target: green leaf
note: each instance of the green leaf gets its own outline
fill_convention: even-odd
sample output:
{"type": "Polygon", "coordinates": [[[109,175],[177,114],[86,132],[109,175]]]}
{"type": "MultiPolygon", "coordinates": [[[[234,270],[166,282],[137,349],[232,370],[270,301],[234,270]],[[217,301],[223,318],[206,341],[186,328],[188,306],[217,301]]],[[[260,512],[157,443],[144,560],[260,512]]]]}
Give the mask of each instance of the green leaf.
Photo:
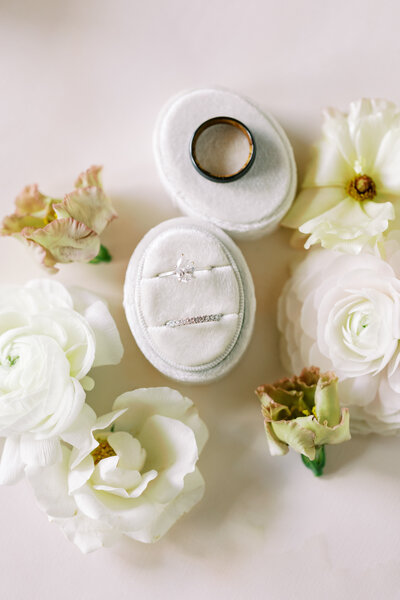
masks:
{"type": "Polygon", "coordinates": [[[319,446],[321,447],[316,447],[316,455],[314,460],[310,460],[309,458],[302,454],[301,457],[304,465],[312,471],[317,478],[322,475],[326,460],[324,446],[319,446]]]}
{"type": "Polygon", "coordinates": [[[90,261],[89,260],[90,264],[98,264],[102,262],[109,262],[113,259],[112,258],[108,250],[105,246],[101,245],[100,246],[100,250],[98,254],[95,258],[90,261]]]}

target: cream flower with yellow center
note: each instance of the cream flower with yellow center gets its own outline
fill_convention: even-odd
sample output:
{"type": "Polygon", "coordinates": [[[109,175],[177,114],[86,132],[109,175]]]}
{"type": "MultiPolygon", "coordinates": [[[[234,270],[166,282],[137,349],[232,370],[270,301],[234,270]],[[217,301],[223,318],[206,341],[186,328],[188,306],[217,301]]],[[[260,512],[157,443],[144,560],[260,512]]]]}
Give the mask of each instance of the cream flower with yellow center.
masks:
{"type": "MultiPolygon", "coordinates": [[[[324,247],[357,254],[366,246],[375,246],[389,226],[389,222],[400,217],[400,113],[394,104],[383,100],[369,100],[365,99],[351,103],[348,115],[333,109],[324,111],[323,139],[316,145],[314,157],[304,181],[303,188],[293,206],[283,221],[284,226],[297,229],[307,236],[306,249],[317,243],[324,247]]],[[[396,222],[391,222],[392,228],[398,228],[396,222]]]]}
{"type": "Polygon", "coordinates": [[[154,542],[160,539],[179,518],[193,507],[203,496],[205,483],[197,467],[198,458],[208,438],[208,432],[191,401],[170,388],[149,388],[127,392],[115,400],[113,412],[96,419],[95,413],[85,404],[85,420],[65,439],[73,448],[63,447],[63,458],[51,467],[28,467],[28,476],[33,486],[40,505],[52,520],[59,524],[68,538],[86,553],[111,544],[124,535],[141,542],[154,542]]]}

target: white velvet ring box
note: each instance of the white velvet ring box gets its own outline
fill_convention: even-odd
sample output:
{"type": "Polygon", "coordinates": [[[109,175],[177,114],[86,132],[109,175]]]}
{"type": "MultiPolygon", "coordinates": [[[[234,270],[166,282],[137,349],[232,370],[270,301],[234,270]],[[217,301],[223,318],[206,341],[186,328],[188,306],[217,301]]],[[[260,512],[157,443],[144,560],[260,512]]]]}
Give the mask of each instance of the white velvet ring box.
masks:
{"type": "Polygon", "coordinates": [[[212,222],[235,238],[257,238],[274,230],[290,207],[295,195],[297,180],[296,166],[291,145],[283,129],[271,115],[260,110],[250,101],[227,90],[207,87],[184,92],[171,99],[161,112],[157,121],[154,134],[154,152],[160,177],[168,193],[183,214],[212,222]],[[200,125],[209,119],[220,116],[231,117],[240,121],[251,131],[256,145],[255,161],[249,171],[242,178],[226,183],[211,181],[202,176],[193,166],[190,155],[190,145],[193,134],[200,125]]]}
{"type": "Polygon", "coordinates": [[[241,252],[231,238],[218,228],[203,221],[182,217],[163,222],[148,232],[137,246],[131,258],[126,275],[124,294],[124,306],[130,327],[140,349],[150,362],[161,372],[175,380],[194,383],[206,383],[221,377],[237,364],[250,340],[253,328],[256,302],[251,275],[241,252]]]}

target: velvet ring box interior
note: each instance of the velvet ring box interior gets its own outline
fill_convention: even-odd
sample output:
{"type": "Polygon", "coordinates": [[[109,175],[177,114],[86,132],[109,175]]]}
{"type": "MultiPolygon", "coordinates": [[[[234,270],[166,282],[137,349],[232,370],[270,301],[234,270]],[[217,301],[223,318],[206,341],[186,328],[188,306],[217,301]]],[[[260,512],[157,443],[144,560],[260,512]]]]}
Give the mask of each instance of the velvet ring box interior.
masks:
{"type": "MultiPolygon", "coordinates": [[[[161,112],[157,121],[154,134],[154,152],[160,177],[171,199],[185,215],[205,219],[223,229],[235,238],[257,238],[274,230],[289,209],[294,198],[297,182],[296,166],[291,145],[283,129],[272,115],[260,109],[244,97],[226,90],[217,88],[206,88],[183,92],[170,100],[161,112]],[[193,165],[190,154],[192,136],[200,125],[210,119],[221,116],[230,117],[242,122],[250,131],[254,139],[257,152],[251,169],[241,178],[227,183],[211,181],[200,174],[193,165]]],[[[216,148],[212,141],[209,146],[211,155],[216,148]]]]}
{"type": "Polygon", "coordinates": [[[252,279],[243,255],[231,238],[218,228],[201,220],[182,217],[163,222],[148,232],[137,246],[131,258],[126,275],[124,294],[124,306],[130,327],[140,349],[150,362],[161,372],[175,380],[194,383],[205,383],[224,376],[240,359],[250,340],[253,329],[256,303],[252,279]]]}

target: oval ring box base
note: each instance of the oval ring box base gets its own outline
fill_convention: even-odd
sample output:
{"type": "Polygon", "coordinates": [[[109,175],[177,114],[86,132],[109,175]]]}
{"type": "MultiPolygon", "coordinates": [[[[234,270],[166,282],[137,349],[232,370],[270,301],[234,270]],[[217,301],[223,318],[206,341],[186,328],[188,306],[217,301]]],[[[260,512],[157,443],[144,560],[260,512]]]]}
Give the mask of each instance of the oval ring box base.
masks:
{"type": "Polygon", "coordinates": [[[203,221],[183,217],[165,221],[148,232],[137,246],[131,258],[127,271],[124,290],[124,306],[128,322],[139,347],[148,360],[161,372],[174,380],[191,383],[207,383],[224,376],[237,364],[249,343],[253,329],[256,303],[252,278],[243,255],[231,238],[218,228],[203,221]]]}
{"type": "Polygon", "coordinates": [[[153,143],[158,172],[168,194],[183,214],[210,222],[221,228],[236,239],[257,238],[273,231],[291,206],[296,192],[297,174],[293,151],[287,136],[277,121],[269,114],[261,111],[253,103],[239,95],[223,89],[208,88],[186,91],[172,98],[160,113],[155,128],[153,143]],[[200,174],[193,166],[190,151],[191,141],[194,133],[201,124],[208,120],[222,115],[236,119],[242,123],[251,131],[257,150],[254,163],[242,178],[226,183],[211,181],[200,174]]]}

